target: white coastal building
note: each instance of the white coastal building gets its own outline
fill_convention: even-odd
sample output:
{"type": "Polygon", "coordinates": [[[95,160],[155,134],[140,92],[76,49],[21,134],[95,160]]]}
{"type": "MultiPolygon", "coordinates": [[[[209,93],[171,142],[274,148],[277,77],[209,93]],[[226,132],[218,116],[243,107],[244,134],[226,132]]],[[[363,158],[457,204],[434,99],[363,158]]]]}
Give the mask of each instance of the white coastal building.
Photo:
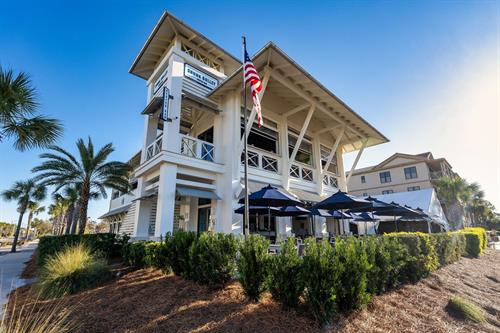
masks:
{"type": "MultiPolygon", "coordinates": [[[[156,238],[179,229],[198,231],[212,230],[227,233],[242,234],[242,216],[234,213],[243,192],[242,136],[243,129],[242,70],[241,61],[169,13],[165,11],[130,68],[130,73],[144,79],[147,87],[147,102],[144,109],[144,140],[142,149],[131,161],[135,168],[131,182],[133,190],[126,194],[113,192],[108,213],[100,217],[110,221],[113,233],[126,233],[137,239],[156,238]],[[163,121],[160,117],[164,103],[168,111],[163,121]],[[171,97],[163,98],[165,86],[171,97]]],[[[316,202],[340,189],[347,190],[343,159],[343,153],[358,151],[355,166],[364,148],[389,141],[385,137],[295,62],[273,43],[267,43],[252,59],[261,77],[263,88],[260,94],[265,126],[257,128],[254,110],[248,108],[249,182],[250,192],[269,184],[279,187],[306,201],[316,202]]],[[[269,225],[263,216],[250,218],[250,230],[268,235],[274,239],[295,234],[309,234],[313,231],[320,237],[328,232],[327,224],[324,218],[315,218],[313,226],[305,218],[274,217],[269,225]]],[[[329,61],[328,56],[311,52],[311,56],[329,61]]],[[[247,105],[252,105],[249,92],[247,105]]]]}

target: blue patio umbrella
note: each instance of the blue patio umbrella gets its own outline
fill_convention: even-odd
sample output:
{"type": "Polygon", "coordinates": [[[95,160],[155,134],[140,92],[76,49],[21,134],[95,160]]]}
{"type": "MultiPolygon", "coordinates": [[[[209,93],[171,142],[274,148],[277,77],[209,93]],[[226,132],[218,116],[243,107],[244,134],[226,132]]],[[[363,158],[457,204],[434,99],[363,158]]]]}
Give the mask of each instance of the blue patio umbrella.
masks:
{"type": "MultiPolygon", "coordinates": [[[[262,206],[278,207],[289,206],[304,206],[303,202],[289,194],[275,187],[268,185],[257,191],[250,194],[248,198],[249,198],[249,205],[262,206]]],[[[239,204],[244,204],[244,198],[239,200],[239,204]]]]}
{"type": "Polygon", "coordinates": [[[350,209],[349,212],[382,212],[386,210],[394,209],[394,205],[385,202],[373,197],[369,196],[365,198],[365,200],[370,201],[372,205],[367,207],[367,206],[355,208],[350,209]]]}
{"type": "Polygon", "coordinates": [[[340,210],[331,210],[329,212],[333,218],[338,219],[352,219],[353,217],[352,215],[344,212],[340,210]]]}
{"type": "MultiPolygon", "coordinates": [[[[264,206],[268,208],[268,224],[270,227],[271,221],[271,207],[296,206],[302,206],[305,204],[303,202],[289,194],[274,187],[270,185],[268,185],[257,191],[252,193],[248,197],[248,201],[249,205],[264,206]]],[[[245,204],[245,199],[243,198],[238,201],[241,204],[245,204]]]]}
{"type": "MultiPolygon", "coordinates": [[[[364,208],[368,209],[373,205],[370,201],[350,195],[346,193],[339,190],[339,191],[329,197],[318,203],[312,207],[318,209],[337,210],[341,210],[357,208],[364,208]]],[[[342,225],[344,225],[344,219],[342,216],[342,225]]]]}
{"type": "Polygon", "coordinates": [[[329,197],[318,203],[313,206],[313,208],[330,210],[362,208],[369,208],[373,205],[370,201],[350,195],[346,193],[339,190],[339,191],[329,197]]]}
{"type": "MultiPolygon", "coordinates": [[[[265,206],[249,206],[249,213],[252,214],[266,214],[270,211],[272,215],[275,215],[280,212],[280,209],[276,207],[269,207],[269,208],[265,206]]],[[[240,214],[244,214],[244,206],[242,206],[235,210],[234,211],[235,213],[240,214]]]]}
{"type": "Polygon", "coordinates": [[[296,216],[307,215],[311,212],[310,211],[302,207],[296,206],[284,206],[286,207],[281,207],[281,208],[277,214],[277,216],[296,216]]]}
{"type": "Polygon", "coordinates": [[[334,217],[333,216],[328,210],[322,209],[310,208],[309,211],[310,211],[309,215],[312,216],[330,217],[334,217]]]}
{"type": "Polygon", "coordinates": [[[394,218],[394,223],[397,232],[398,230],[396,217],[409,218],[421,218],[425,213],[417,211],[409,207],[400,205],[394,202],[389,203],[393,207],[388,207],[383,209],[374,211],[378,216],[390,216],[394,218]]]}

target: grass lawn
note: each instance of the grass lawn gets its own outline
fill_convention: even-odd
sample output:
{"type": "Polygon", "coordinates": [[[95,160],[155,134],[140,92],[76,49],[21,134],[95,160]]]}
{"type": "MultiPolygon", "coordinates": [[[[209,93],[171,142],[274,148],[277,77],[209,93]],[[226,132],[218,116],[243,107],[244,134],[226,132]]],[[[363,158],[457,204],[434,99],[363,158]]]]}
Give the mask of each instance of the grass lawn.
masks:
{"type": "MultiPolygon", "coordinates": [[[[38,301],[35,309],[52,306],[55,302],[71,305],[71,313],[69,317],[80,325],[74,332],[279,332],[320,332],[319,328],[308,316],[306,308],[297,311],[283,311],[266,293],[259,303],[247,302],[238,282],[231,283],[221,290],[212,290],[208,288],[172,275],[165,275],[155,270],[145,269],[132,272],[125,272],[121,277],[90,290],[51,301],[38,301]]],[[[489,250],[479,259],[463,258],[458,262],[440,269],[427,278],[414,285],[408,285],[375,298],[368,308],[337,317],[332,331],[339,332],[500,332],[500,251],[489,250]],[[446,308],[449,301],[456,294],[471,301],[484,312],[487,322],[482,324],[459,319],[451,315],[446,308]]],[[[13,298],[19,304],[29,303],[36,299],[36,293],[29,285],[18,289],[13,298]]]]}

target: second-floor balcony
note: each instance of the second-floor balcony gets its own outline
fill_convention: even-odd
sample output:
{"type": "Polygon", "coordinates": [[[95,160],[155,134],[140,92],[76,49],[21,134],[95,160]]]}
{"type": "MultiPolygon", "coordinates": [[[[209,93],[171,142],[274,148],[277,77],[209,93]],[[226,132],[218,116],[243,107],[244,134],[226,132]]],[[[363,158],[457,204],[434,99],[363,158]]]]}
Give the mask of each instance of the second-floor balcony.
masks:
{"type": "MultiPolygon", "coordinates": [[[[212,143],[208,142],[183,134],[179,134],[180,136],[180,148],[179,152],[184,155],[191,157],[200,159],[211,162],[215,162],[215,147],[212,143]]],[[[162,151],[162,144],[163,136],[158,136],[146,149],[146,161],[150,160],[157,155],[162,151]]]]}

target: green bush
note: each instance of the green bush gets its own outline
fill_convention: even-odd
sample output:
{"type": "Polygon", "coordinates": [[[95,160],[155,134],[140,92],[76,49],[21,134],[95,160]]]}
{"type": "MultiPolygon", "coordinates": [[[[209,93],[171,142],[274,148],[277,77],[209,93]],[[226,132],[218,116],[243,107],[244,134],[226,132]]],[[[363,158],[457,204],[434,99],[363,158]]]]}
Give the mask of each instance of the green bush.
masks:
{"type": "Polygon", "coordinates": [[[480,257],[481,253],[482,253],[481,242],[481,237],[478,233],[462,231],[461,233],[465,236],[466,244],[466,254],[471,257],[476,258],[480,257]]]}
{"type": "Polygon", "coordinates": [[[436,251],[432,240],[428,234],[417,232],[402,232],[398,233],[385,234],[383,237],[393,237],[401,244],[405,246],[408,252],[408,256],[405,261],[405,264],[401,271],[401,282],[407,282],[405,281],[415,282],[429,275],[433,270],[437,269],[439,263],[436,251]]]}
{"type": "Polygon", "coordinates": [[[170,272],[170,267],[168,263],[168,250],[166,246],[165,242],[150,242],[145,244],[145,254],[144,263],[145,267],[151,267],[159,269],[165,272],[170,272]]]}
{"type": "Polygon", "coordinates": [[[52,236],[44,236],[40,238],[38,249],[38,264],[42,266],[46,259],[51,256],[69,246],[80,244],[85,244],[91,252],[103,257],[108,257],[121,256],[123,245],[128,242],[128,236],[119,236],[109,233],[101,233],[97,234],[72,235],[52,236]]]}
{"type": "Polygon", "coordinates": [[[224,234],[220,233],[204,232],[193,242],[189,250],[190,266],[193,268],[190,273],[190,278],[200,283],[215,286],[220,286],[225,284],[235,275],[236,263],[237,242],[232,234],[224,234]]]}
{"type": "Polygon", "coordinates": [[[141,268],[146,267],[146,248],[148,244],[153,243],[152,241],[145,241],[140,241],[133,242],[126,244],[126,245],[123,251],[123,258],[126,264],[136,268],[141,268]]]}
{"type": "Polygon", "coordinates": [[[431,234],[430,236],[434,239],[436,251],[439,261],[440,267],[454,262],[460,259],[460,258],[465,252],[465,238],[464,234],[453,232],[448,233],[441,233],[431,234]]]}
{"type": "Polygon", "coordinates": [[[370,268],[365,247],[362,241],[349,236],[347,239],[336,241],[335,246],[336,255],[343,268],[339,278],[339,286],[336,301],[340,311],[346,311],[356,309],[369,302],[371,297],[367,290],[367,274],[370,268]]]}
{"type": "Polygon", "coordinates": [[[483,250],[487,248],[487,236],[486,232],[484,228],[477,227],[473,228],[465,228],[459,232],[464,234],[466,239],[466,252],[470,257],[478,258],[482,254],[483,250]]]}
{"type": "Polygon", "coordinates": [[[167,261],[168,265],[176,275],[180,276],[189,277],[190,275],[190,257],[189,252],[191,247],[193,243],[197,238],[197,234],[198,233],[180,230],[173,235],[169,234],[166,235],[164,243],[165,243],[165,254],[167,261]]]}
{"type": "Polygon", "coordinates": [[[302,278],[304,282],[305,292],[305,300],[315,319],[323,326],[330,324],[333,317],[337,311],[337,294],[340,287],[339,285],[340,277],[344,269],[336,254],[334,249],[326,240],[320,243],[316,243],[315,239],[308,239],[306,242],[306,250],[303,262],[302,278]]]}
{"type": "Polygon", "coordinates": [[[51,256],[46,258],[41,270],[39,285],[42,297],[59,297],[68,294],[73,294],[96,285],[97,283],[111,278],[111,273],[105,261],[97,258],[87,246],[82,243],[67,247],[51,256]]]}
{"type": "Polygon", "coordinates": [[[265,288],[265,283],[269,272],[268,267],[269,259],[268,250],[270,242],[265,238],[259,235],[251,235],[241,242],[240,241],[239,252],[240,256],[237,262],[238,266],[238,277],[247,297],[253,301],[258,301],[265,288]]]}
{"type": "Polygon", "coordinates": [[[294,238],[288,238],[287,240],[281,243],[281,248],[280,253],[271,257],[270,265],[269,288],[273,298],[282,305],[283,308],[295,308],[298,304],[304,288],[300,275],[302,267],[302,260],[298,255],[294,238]]]}

